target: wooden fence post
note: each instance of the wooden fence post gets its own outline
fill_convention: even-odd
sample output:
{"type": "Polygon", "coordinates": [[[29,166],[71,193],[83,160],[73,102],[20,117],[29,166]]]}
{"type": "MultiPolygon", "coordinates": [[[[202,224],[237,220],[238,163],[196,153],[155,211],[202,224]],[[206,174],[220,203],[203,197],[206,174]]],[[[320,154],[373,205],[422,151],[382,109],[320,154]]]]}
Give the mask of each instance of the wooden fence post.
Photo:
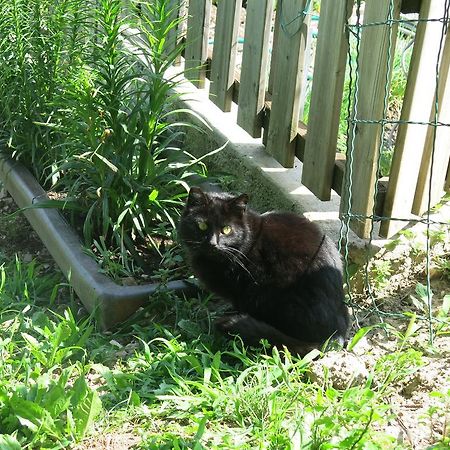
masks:
{"type": "MultiPolygon", "coordinates": [[[[357,108],[356,121],[381,121],[383,117],[385,91],[389,89],[390,77],[387,66],[392,67],[398,23],[367,26],[363,27],[361,36],[357,108]],[[388,47],[391,47],[391,61],[388,61],[388,47]]],[[[354,144],[352,178],[352,204],[351,213],[363,216],[371,216],[373,209],[375,184],[377,180],[377,161],[382,131],[382,124],[358,122],[356,126],[356,134],[354,138],[354,144]]],[[[367,0],[364,13],[364,25],[386,21],[388,17],[390,8],[390,0],[367,0]]],[[[369,237],[371,226],[371,219],[359,218],[353,218],[350,224],[357,235],[363,238],[369,237]]],[[[348,194],[349,186],[344,186],[341,198],[341,212],[346,212],[348,207],[348,194]]],[[[400,10],[400,0],[394,0],[393,20],[398,19],[400,10]]]]}
{"type": "Polygon", "coordinates": [[[331,195],[332,180],[336,156],[337,140],[345,74],[348,44],[348,38],[345,27],[348,18],[352,11],[353,0],[322,0],[316,50],[311,98],[308,122],[308,130],[303,163],[302,182],[307,187],[321,200],[329,200],[331,195]]]}
{"type": "MultiPolygon", "coordinates": [[[[420,215],[427,210],[428,204],[430,173],[434,134],[436,132],[432,183],[431,190],[431,207],[440,201],[444,187],[450,153],[450,127],[446,126],[439,126],[437,127],[429,126],[424,147],[424,151],[419,174],[413,206],[413,213],[420,215]]],[[[438,121],[444,123],[450,123],[450,32],[447,32],[441,60],[439,73],[438,106],[438,121]]],[[[430,122],[435,121],[435,106],[433,101],[433,106],[430,118],[430,122]]]]}
{"type": "MultiPolygon", "coordinates": [[[[440,40],[443,24],[439,22],[419,22],[417,28],[401,115],[401,121],[407,121],[428,122],[435,95],[435,74],[440,40]]],[[[388,217],[409,218],[411,214],[415,190],[427,134],[427,125],[405,123],[399,125],[396,143],[390,173],[383,214],[388,217]]],[[[420,19],[437,18],[443,17],[443,2],[439,0],[423,0],[421,6],[420,19]]],[[[403,227],[404,222],[395,221],[383,221],[380,231],[381,236],[389,237],[396,233],[403,227]]]]}
{"type": "Polygon", "coordinates": [[[273,48],[273,55],[276,59],[276,65],[272,65],[273,73],[272,99],[269,126],[267,137],[267,151],[271,154],[285,167],[292,167],[294,163],[295,151],[295,144],[294,139],[297,134],[297,129],[299,117],[299,107],[302,77],[303,78],[305,47],[308,32],[309,14],[304,14],[304,10],[307,4],[307,0],[278,0],[277,14],[281,29],[279,31],[276,44],[273,48]]]}
{"type": "Polygon", "coordinates": [[[240,12],[242,4],[242,0],[225,1],[221,0],[217,6],[216,27],[215,32],[213,53],[211,67],[211,81],[209,97],[219,108],[226,112],[230,111],[232,102],[236,55],[237,51],[237,39],[239,26],[240,12]]]}
{"type": "Polygon", "coordinates": [[[190,0],[188,12],[186,40],[185,57],[185,75],[193,84],[199,88],[203,88],[205,84],[206,72],[206,68],[205,63],[207,58],[208,42],[209,26],[211,6],[211,0],[190,0]]]}
{"type": "Polygon", "coordinates": [[[254,137],[261,137],[262,118],[261,115],[264,106],[266,87],[266,75],[268,63],[270,29],[272,21],[273,9],[273,0],[248,0],[245,31],[245,38],[243,50],[239,93],[237,123],[254,137]]]}

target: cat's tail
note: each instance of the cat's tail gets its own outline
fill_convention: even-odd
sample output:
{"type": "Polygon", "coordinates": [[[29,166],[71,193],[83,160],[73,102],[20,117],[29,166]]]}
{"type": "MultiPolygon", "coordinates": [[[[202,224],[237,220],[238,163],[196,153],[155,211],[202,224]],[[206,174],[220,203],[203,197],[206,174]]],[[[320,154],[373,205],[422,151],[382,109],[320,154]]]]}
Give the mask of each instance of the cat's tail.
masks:
{"type": "Polygon", "coordinates": [[[236,315],[227,316],[220,318],[216,323],[217,328],[225,334],[232,335],[239,335],[247,345],[257,346],[262,339],[266,339],[271,345],[281,349],[285,346],[293,354],[304,356],[312,350],[321,348],[322,344],[318,343],[304,342],[298,340],[285,334],[267,323],[256,319],[246,314],[234,314],[236,315]]]}

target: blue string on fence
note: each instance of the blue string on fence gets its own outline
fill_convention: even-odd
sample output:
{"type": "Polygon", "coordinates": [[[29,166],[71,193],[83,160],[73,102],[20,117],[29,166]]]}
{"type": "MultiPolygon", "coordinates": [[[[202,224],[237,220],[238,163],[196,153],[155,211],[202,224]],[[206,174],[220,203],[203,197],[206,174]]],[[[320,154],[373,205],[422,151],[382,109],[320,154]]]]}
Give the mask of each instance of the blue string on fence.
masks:
{"type": "MultiPolygon", "coordinates": [[[[450,7],[450,0],[445,0],[443,17],[437,18],[406,18],[394,19],[394,0],[390,0],[386,20],[361,24],[361,0],[356,0],[356,23],[351,24],[347,21],[346,27],[349,40],[348,50],[349,82],[347,116],[347,145],[346,164],[342,197],[346,199],[345,208],[342,214],[339,247],[345,259],[345,279],[348,289],[348,304],[357,309],[361,309],[353,299],[350,287],[349,259],[349,242],[350,224],[353,219],[370,220],[370,230],[367,248],[371,247],[375,231],[374,226],[376,222],[385,221],[398,221],[422,223],[426,224],[426,269],[427,315],[416,315],[417,319],[428,321],[429,343],[433,344],[433,322],[439,321],[438,317],[433,319],[430,268],[430,255],[431,251],[430,226],[435,225],[449,226],[449,222],[442,222],[430,219],[433,172],[435,163],[436,137],[437,127],[448,127],[450,124],[438,121],[439,103],[439,68],[445,35],[448,30],[450,7]],[[433,130],[428,191],[427,212],[424,218],[398,217],[389,217],[377,215],[375,211],[378,192],[378,182],[375,180],[373,198],[373,210],[371,216],[352,213],[352,200],[356,128],[358,124],[371,124],[381,126],[381,136],[384,136],[385,126],[389,124],[403,124],[432,126],[433,130]],[[391,120],[386,118],[388,110],[390,77],[393,46],[393,26],[400,23],[418,24],[425,22],[439,22],[443,24],[440,38],[438,55],[436,60],[435,83],[434,118],[430,121],[391,120]],[[358,118],[358,105],[361,39],[362,29],[375,26],[389,26],[389,39],[387,51],[387,65],[383,104],[383,117],[379,120],[373,120],[369,118],[358,118]],[[356,58],[351,54],[350,36],[356,40],[356,58]]],[[[405,315],[381,310],[378,306],[370,278],[370,256],[367,250],[364,271],[364,281],[372,306],[368,313],[376,313],[381,323],[385,317],[405,317],[405,315]]],[[[376,164],[378,173],[380,172],[383,141],[381,138],[378,147],[376,164]]],[[[351,11],[348,11],[347,17],[351,17],[351,11]]],[[[353,8],[353,2],[349,2],[349,6],[353,8]]],[[[355,318],[358,326],[358,319],[355,313],[355,318]]]]}
{"type": "Polygon", "coordinates": [[[415,19],[394,19],[390,18],[385,21],[381,22],[374,22],[356,25],[352,24],[347,24],[348,29],[357,28],[365,28],[374,26],[387,25],[399,24],[406,23],[416,23],[416,24],[424,22],[442,22],[445,26],[446,22],[444,17],[440,18],[432,19],[434,18],[420,19],[421,18],[415,19]]]}
{"type": "Polygon", "coordinates": [[[283,12],[283,0],[279,0],[278,6],[279,10],[280,24],[282,31],[290,37],[295,36],[300,30],[304,21],[306,16],[310,14],[311,8],[311,0],[307,0],[304,9],[300,10],[293,18],[289,19],[285,18],[283,12]],[[299,20],[299,23],[296,30],[294,33],[288,31],[288,27],[299,20]]]}

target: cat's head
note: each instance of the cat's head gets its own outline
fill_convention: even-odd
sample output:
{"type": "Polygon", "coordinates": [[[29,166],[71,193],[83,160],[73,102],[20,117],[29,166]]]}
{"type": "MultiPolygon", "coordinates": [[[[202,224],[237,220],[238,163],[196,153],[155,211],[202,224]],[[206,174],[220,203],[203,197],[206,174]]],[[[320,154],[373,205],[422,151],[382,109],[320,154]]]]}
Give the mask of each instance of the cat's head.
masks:
{"type": "Polygon", "coordinates": [[[236,196],[226,193],[206,193],[199,188],[193,187],[190,191],[178,229],[180,238],[183,244],[192,251],[201,251],[217,253],[231,248],[238,249],[245,247],[249,237],[249,229],[246,217],[248,198],[246,194],[236,196]]]}

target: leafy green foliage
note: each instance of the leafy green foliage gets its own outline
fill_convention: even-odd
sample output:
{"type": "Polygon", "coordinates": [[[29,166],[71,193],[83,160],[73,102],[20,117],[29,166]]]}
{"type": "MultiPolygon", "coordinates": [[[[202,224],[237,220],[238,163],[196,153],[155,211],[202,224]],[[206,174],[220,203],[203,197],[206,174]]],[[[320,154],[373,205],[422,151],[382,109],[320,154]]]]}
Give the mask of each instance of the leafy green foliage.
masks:
{"type": "Polygon", "coordinates": [[[98,393],[86,384],[85,377],[90,368],[85,363],[85,345],[93,330],[90,320],[76,321],[70,310],[66,309],[62,315],[45,313],[37,307],[43,299],[53,297],[55,275],[38,274],[43,269],[32,262],[27,266],[16,259],[16,263],[0,265],[0,356],[0,428],[4,434],[0,436],[0,447],[7,449],[21,448],[26,444],[34,448],[55,448],[83,438],[93,425],[93,421],[103,408],[98,393]]]}
{"type": "MultiPolygon", "coordinates": [[[[433,398],[437,399],[439,403],[435,406],[431,406],[428,410],[428,416],[431,418],[430,423],[432,423],[436,417],[445,417],[444,425],[444,429],[443,433],[440,437],[436,436],[437,444],[432,447],[434,449],[442,450],[446,448],[450,445],[450,431],[448,428],[449,423],[448,423],[450,411],[450,389],[445,392],[441,392],[437,391],[430,394],[433,398]]],[[[434,430],[431,428],[430,432],[433,437],[435,433],[434,430]]]]}
{"type": "MultiPolygon", "coordinates": [[[[96,333],[89,319],[76,319],[69,308],[58,314],[48,309],[48,297],[56,305],[54,290],[58,279],[34,262],[26,264],[19,260],[3,263],[0,273],[0,408],[0,448],[68,448],[75,442],[90,438],[94,425],[100,434],[125,425],[141,438],[140,449],[178,448],[182,449],[319,448],[363,449],[372,448],[406,448],[393,437],[380,431],[395,416],[388,399],[402,381],[415,374],[424,363],[420,352],[409,345],[418,328],[417,319],[413,316],[405,330],[382,325],[397,344],[393,351],[380,356],[367,381],[347,389],[337,389],[329,378],[313,383],[309,378],[311,358],[298,359],[289,354],[262,348],[254,351],[243,346],[239,339],[229,341],[213,332],[213,322],[222,312],[220,306],[208,311],[209,297],[179,298],[164,289],[158,292],[151,303],[128,323],[112,333],[96,333]]],[[[444,391],[433,394],[436,401],[427,412],[428,421],[438,421],[448,409],[448,396],[444,391]]],[[[353,347],[376,326],[368,326],[355,335],[349,348],[353,347]]],[[[446,445],[448,437],[436,434],[433,442],[446,445]]],[[[449,311],[447,302],[442,307],[442,317],[449,311]]]]}
{"type": "Polygon", "coordinates": [[[0,75],[0,141],[10,154],[28,164],[42,182],[51,171],[52,163],[60,158],[59,140],[49,125],[57,108],[54,102],[61,94],[63,80],[73,78],[76,66],[75,62],[85,45],[86,39],[85,31],[80,24],[87,6],[85,1],[77,0],[66,0],[56,3],[50,0],[4,0],[0,6],[0,64],[2,68],[0,75]]]}
{"type": "Polygon", "coordinates": [[[164,73],[181,52],[181,47],[177,47],[169,53],[165,51],[166,36],[177,23],[172,21],[172,11],[167,9],[167,1],[159,1],[141,5],[141,19],[131,24],[141,26],[141,47],[136,53],[143,52],[152,63],[151,68],[143,67],[135,57],[136,50],[123,40],[122,31],[131,25],[124,17],[120,0],[102,0],[96,12],[98,38],[94,42],[94,55],[85,84],[80,86],[76,79],[73,88],[71,106],[65,109],[65,120],[76,151],[57,166],[56,171],[65,174],[58,184],[81,201],[86,214],[83,229],[86,242],[91,244],[95,236],[101,235],[119,249],[123,265],[129,265],[126,250],[133,252],[136,237],[144,241],[160,223],[169,223],[172,230],[191,177],[205,174],[205,166],[178,148],[175,142],[182,136],[179,128],[170,117],[178,113],[174,106],[179,97],[170,93],[175,83],[164,77],[164,73]],[[78,118],[75,128],[73,118],[78,118]]]}
{"type": "MultiPolygon", "coordinates": [[[[189,186],[206,176],[206,168],[202,162],[180,148],[187,123],[179,120],[176,106],[179,96],[172,91],[177,82],[166,76],[166,71],[181,54],[183,44],[169,45],[169,33],[180,23],[168,0],[132,3],[126,10],[124,0],[65,0],[56,4],[49,0],[7,0],[0,6],[0,19],[3,39],[0,44],[0,64],[8,69],[0,75],[0,121],[6,150],[13,156],[27,163],[46,186],[63,193],[66,210],[83,212],[81,227],[86,245],[98,253],[98,244],[115,249],[119,256],[110,260],[122,264],[128,272],[131,266],[130,255],[142,264],[136,247],[159,246],[160,240],[173,240],[172,233],[189,186]],[[163,234],[148,242],[148,236],[162,231],[163,234]]],[[[54,207],[61,206],[62,202],[53,202],[54,207]]]]}

